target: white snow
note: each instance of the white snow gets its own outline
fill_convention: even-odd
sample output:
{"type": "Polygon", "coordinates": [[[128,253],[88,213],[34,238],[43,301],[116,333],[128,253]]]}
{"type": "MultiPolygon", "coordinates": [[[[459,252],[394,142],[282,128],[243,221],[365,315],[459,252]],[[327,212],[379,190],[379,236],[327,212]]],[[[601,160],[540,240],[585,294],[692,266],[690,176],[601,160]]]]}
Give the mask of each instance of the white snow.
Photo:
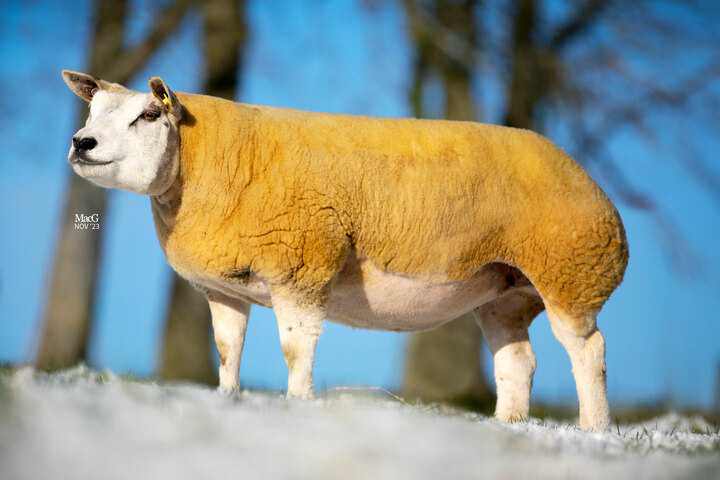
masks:
{"type": "Polygon", "coordinates": [[[0,479],[118,479],[135,478],[170,479],[228,478],[257,479],[355,479],[600,478],[720,478],[720,435],[716,427],[699,418],[668,414],[646,423],[614,426],[610,433],[586,433],[567,423],[536,420],[508,425],[474,414],[451,412],[441,406],[411,406],[386,396],[351,393],[330,393],[308,402],[288,400],[279,395],[244,391],[230,396],[191,384],[171,385],[129,380],[81,367],[49,375],[25,368],[0,373],[0,479]]]}

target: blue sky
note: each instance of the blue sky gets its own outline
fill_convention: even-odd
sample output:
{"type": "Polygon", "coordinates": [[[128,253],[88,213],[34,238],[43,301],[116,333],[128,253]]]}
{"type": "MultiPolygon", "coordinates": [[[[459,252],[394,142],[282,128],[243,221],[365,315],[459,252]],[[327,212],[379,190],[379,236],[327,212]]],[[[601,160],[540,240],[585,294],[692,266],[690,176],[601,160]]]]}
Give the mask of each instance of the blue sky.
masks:
{"type": "MultiPolygon", "coordinates": [[[[59,71],[64,68],[83,71],[90,23],[88,2],[8,2],[0,4],[0,79],[5,97],[0,101],[2,149],[0,159],[0,362],[31,363],[38,345],[49,271],[59,228],[73,218],[62,218],[64,196],[71,171],[65,159],[81,101],[64,86],[59,71]]],[[[629,135],[613,138],[610,150],[621,159],[631,159],[621,165],[625,173],[654,194],[701,261],[702,269],[686,276],[669,266],[656,224],[644,214],[619,204],[630,242],[631,259],[625,280],[601,313],[598,323],[607,340],[609,394],[613,403],[668,400],[685,406],[711,407],[720,374],[720,253],[720,207],[711,194],[699,186],[681,166],[682,156],[661,162],[629,135]]],[[[242,102],[378,116],[409,116],[406,94],[410,58],[400,11],[390,2],[378,12],[368,13],[355,2],[267,2],[249,2],[249,19],[252,29],[240,98],[242,102]]],[[[103,251],[96,320],[91,336],[89,361],[94,367],[151,376],[156,369],[171,274],[155,238],[148,199],[129,192],[111,191],[107,213],[100,221],[106,240],[103,251]]],[[[362,331],[327,323],[318,347],[315,371],[317,391],[336,385],[380,385],[395,388],[400,382],[405,335],[362,331]]],[[[146,91],[148,77],[159,74],[176,91],[197,91],[201,82],[200,23],[192,16],[129,86],[146,91]]],[[[248,386],[284,390],[286,371],[271,310],[253,307],[242,364],[241,381],[248,386]]],[[[574,402],[575,391],[567,355],[552,336],[544,314],[531,326],[531,339],[538,361],[533,398],[547,401],[574,402]]],[[[146,31],[149,18],[134,7],[129,41],[146,31]]],[[[715,148],[717,144],[709,140],[698,148],[715,148]]],[[[488,372],[493,367],[486,349],[488,372]]]]}

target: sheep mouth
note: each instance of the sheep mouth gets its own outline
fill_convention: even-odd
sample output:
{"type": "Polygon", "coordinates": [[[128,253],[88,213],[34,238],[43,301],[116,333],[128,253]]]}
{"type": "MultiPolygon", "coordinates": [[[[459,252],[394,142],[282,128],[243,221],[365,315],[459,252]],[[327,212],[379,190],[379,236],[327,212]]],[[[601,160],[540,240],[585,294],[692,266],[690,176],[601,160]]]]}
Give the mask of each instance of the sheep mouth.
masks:
{"type": "Polygon", "coordinates": [[[75,163],[78,164],[96,166],[107,165],[111,163],[113,163],[113,161],[105,161],[103,162],[99,161],[85,160],[87,159],[78,158],[75,163]]]}
{"type": "Polygon", "coordinates": [[[69,159],[70,163],[74,165],[97,166],[107,165],[114,162],[112,160],[108,161],[99,161],[93,160],[84,156],[74,153],[69,159]]]}

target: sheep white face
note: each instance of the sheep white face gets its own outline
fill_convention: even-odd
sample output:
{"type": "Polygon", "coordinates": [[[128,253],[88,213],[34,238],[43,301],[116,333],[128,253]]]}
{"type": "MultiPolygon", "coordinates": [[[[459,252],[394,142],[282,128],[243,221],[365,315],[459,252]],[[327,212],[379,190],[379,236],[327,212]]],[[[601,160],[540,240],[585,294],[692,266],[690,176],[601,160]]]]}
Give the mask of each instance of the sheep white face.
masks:
{"type": "Polygon", "coordinates": [[[130,190],[142,194],[155,195],[163,193],[173,183],[179,168],[179,141],[178,126],[181,108],[176,98],[160,79],[155,78],[151,80],[152,93],[142,93],[73,72],[63,72],[66,81],[73,91],[90,102],[90,113],[85,126],[74,135],[68,158],[77,174],[103,187],[130,190]]]}

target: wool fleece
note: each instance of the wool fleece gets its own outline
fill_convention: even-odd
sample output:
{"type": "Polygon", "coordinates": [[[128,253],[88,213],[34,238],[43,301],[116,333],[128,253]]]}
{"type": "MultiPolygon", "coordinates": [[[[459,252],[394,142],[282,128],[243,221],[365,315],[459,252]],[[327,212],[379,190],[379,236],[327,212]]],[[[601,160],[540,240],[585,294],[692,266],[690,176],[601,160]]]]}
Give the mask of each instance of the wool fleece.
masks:
{"type": "Polygon", "coordinates": [[[306,112],[281,108],[245,105],[207,96],[177,93],[184,110],[180,128],[181,168],[173,187],[152,202],[159,240],[172,266],[185,277],[198,275],[240,279],[250,272],[273,283],[289,284],[309,302],[322,302],[351,249],[357,258],[366,259],[382,270],[422,279],[429,284],[466,280],[488,263],[500,262],[520,269],[548,303],[578,322],[597,313],[622,279],[629,255],[625,234],[618,212],[600,188],[578,164],[550,141],[531,131],[478,123],[436,120],[390,119],[306,112]]]}

